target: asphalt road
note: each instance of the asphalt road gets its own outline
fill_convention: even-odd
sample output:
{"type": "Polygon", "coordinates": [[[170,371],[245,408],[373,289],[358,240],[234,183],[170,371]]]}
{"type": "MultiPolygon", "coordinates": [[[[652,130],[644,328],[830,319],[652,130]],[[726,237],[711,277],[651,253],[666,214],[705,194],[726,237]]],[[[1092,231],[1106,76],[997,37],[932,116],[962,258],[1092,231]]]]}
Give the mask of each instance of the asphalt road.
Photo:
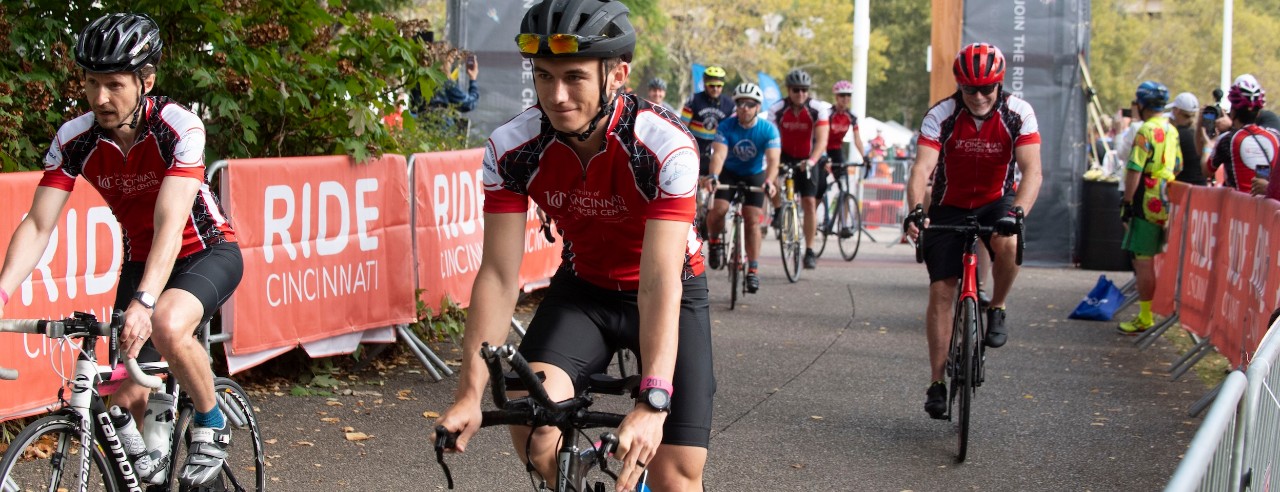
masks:
{"type": "MultiPolygon", "coordinates": [[[[976,396],[968,462],[954,464],[955,434],[952,423],[928,419],[922,408],[928,377],[923,322],[927,275],[907,247],[865,242],[856,261],[845,263],[831,250],[796,285],[786,282],[773,243],[767,243],[761,267],[762,289],[730,312],[724,272],[711,274],[713,334],[718,387],[710,453],[706,471],[707,490],[924,491],[1108,491],[1157,490],[1165,485],[1200,422],[1186,416],[1186,408],[1209,389],[1192,376],[1171,382],[1165,367],[1177,355],[1166,340],[1142,352],[1108,323],[1067,320],[1066,316],[1093,285],[1099,273],[1072,269],[1024,268],[1009,302],[1010,341],[1005,347],[988,351],[987,380],[976,396]]],[[[446,485],[427,438],[432,420],[423,414],[445,410],[457,377],[433,384],[413,363],[382,367],[346,378],[345,393],[331,398],[289,396],[289,388],[266,388],[255,395],[267,443],[272,490],[442,490],[446,485]],[[343,429],[368,435],[368,440],[349,441],[343,429]]],[[[532,490],[504,430],[485,429],[466,454],[447,456],[458,490],[532,490]]],[[[457,350],[445,345],[441,355],[457,358],[457,350]]]]}

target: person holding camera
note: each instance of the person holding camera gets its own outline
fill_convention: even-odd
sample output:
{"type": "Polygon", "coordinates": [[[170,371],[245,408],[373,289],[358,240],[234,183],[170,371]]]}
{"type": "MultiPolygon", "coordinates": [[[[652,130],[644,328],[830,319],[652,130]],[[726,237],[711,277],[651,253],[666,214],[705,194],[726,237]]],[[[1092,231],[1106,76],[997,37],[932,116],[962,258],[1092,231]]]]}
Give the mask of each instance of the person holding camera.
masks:
{"type": "Polygon", "coordinates": [[[1269,172],[1280,153],[1280,134],[1276,130],[1259,126],[1257,122],[1260,113],[1265,105],[1265,91],[1252,75],[1246,74],[1237,78],[1228,91],[1228,100],[1231,104],[1232,128],[1217,139],[1211,158],[1206,165],[1205,173],[1212,174],[1220,167],[1225,167],[1225,185],[1245,193],[1252,193],[1255,178],[1269,179],[1269,172]]]}

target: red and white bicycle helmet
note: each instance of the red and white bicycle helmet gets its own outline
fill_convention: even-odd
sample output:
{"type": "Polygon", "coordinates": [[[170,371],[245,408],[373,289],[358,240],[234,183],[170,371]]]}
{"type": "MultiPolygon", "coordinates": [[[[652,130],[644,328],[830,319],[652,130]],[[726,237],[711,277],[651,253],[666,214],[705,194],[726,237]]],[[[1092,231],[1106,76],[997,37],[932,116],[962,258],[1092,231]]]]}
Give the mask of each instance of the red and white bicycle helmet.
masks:
{"type": "Polygon", "coordinates": [[[975,43],[965,47],[959,51],[953,65],[953,72],[958,85],[981,86],[999,83],[1003,81],[1006,66],[1005,59],[1002,53],[996,46],[986,43],[975,43]]]}
{"type": "Polygon", "coordinates": [[[853,84],[849,81],[845,80],[840,80],[833,85],[832,90],[834,94],[851,94],[854,92],[854,88],[853,84]]]}
{"type": "Polygon", "coordinates": [[[1228,93],[1228,101],[1230,102],[1232,109],[1259,110],[1265,106],[1265,91],[1257,81],[1255,77],[1249,74],[1245,74],[1238,77],[1231,86],[1228,93]]]}

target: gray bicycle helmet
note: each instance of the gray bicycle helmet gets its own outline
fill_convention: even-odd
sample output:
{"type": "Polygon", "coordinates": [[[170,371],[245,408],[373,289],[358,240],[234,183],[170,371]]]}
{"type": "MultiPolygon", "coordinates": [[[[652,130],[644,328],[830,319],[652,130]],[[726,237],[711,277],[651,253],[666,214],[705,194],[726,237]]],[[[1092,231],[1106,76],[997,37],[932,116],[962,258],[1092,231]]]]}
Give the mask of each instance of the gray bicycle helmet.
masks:
{"type": "Polygon", "coordinates": [[[158,27],[154,20],[145,14],[117,13],[103,16],[95,20],[85,27],[78,37],[75,49],[76,63],[87,71],[97,73],[134,72],[146,65],[158,63],[163,46],[158,27]]]}
{"type": "Polygon", "coordinates": [[[648,86],[650,88],[663,90],[667,90],[667,83],[661,78],[655,77],[649,81],[648,86]]]}
{"type": "Polygon", "coordinates": [[[810,75],[805,70],[795,69],[788,73],[785,78],[785,85],[788,87],[798,87],[807,88],[812,85],[812,80],[810,75]]]}
{"type": "Polygon", "coordinates": [[[629,9],[618,0],[544,0],[540,3],[528,9],[521,23],[519,32],[544,36],[556,34],[569,34],[580,36],[578,51],[570,53],[553,53],[544,39],[536,53],[521,53],[526,58],[607,58],[620,57],[629,62],[636,43],[636,31],[628,19],[629,9]]]}

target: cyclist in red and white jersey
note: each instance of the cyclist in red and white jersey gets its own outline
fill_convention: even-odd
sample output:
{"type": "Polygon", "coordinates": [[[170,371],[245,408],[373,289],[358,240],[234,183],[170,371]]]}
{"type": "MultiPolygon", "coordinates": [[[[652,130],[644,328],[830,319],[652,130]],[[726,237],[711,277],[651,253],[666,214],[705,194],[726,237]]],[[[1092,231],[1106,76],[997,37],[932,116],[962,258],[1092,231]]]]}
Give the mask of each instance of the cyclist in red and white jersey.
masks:
{"type": "MultiPolygon", "coordinates": [[[[120,353],[146,362],[164,357],[196,407],[191,450],[178,478],[183,486],[207,485],[220,474],[231,431],[216,403],[207,351],[192,333],[230,297],[242,277],[243,265],[235,233],[205,179],[204,153],[205,129],[199,117],[169,98],[146,95],[154,85],[163,44],[156,22],[142,14],[109,14],[90,23],[77,38],[75,61],[84,71],[85,96],[91,111],[64,124],[58,131],[44,161],[45,174],[36,191],[30,211],[15,230],[0,275],[0,318],[11,293],[30,275],[45,250],[78,177],[82,177],[101,194],[123,229],[125,260],[117,287],[115,308],[125,311],[120,353]]],[[[131,411],[140,422],[146,409],[148,389],[127,380],[113,396],[113,402],[131,411]]]]}
{"type": "MultiPolygon", "coordinates": [[[[797,69],[786,74],[785,82],[789,93],[786,97],[772,105],[767,114],[771,122],[778,126],[782,144],[781,164],[796,169],[793,176],[796,191],[801,197],[801,204],[804,215],[803,221],[806,251],[802,262],[805,269],[816,269],[816,256],[812,249],[817,224],[816,215],[816,199],[820,187],[826,186],[826,168],[814,168],[827,151],[831,105],[811,97],[812,78],[807,72],[797,69]]],[[[781,194],[773,198],[775,209],[772,226],[776,228],[780,221],[780,206],[781,194]]]]}
{"type": "MultiPolygon", "coordinates": [[[[555,221],[564,240],[562,263],[518,348],[534,370],[545,373],[545,387],[552,400],[566,400],[582,391],[590,375],[603,372],[617,349],[624,346],[638,352],[642,368],[641,397],[619,427],[617,456],[623,461],[616,490],[632,490],[644,468],[650,471],[649,484],[656,490],[700,490],[709,440],[715,383],[712,364],[708,295],[701,244],[693,228],[699,157],[694,139],[675,113],[634,95],[616,93],[627,81],[636,35],[622,2],[594,0],[545,0],[526,11],[516,40],[523,57],[531,59],[538,102],[491,133],[483,162],[485,223],[483,259],[476,278],[466,327],[463,367],[454,402],[437,424],[458,433],[457,449],[463,451],[482,422],[481,403],[488,375],[479,353],[482,343],[505,344],[519,288],[519,268],[524,251],[526,215],[530,198],[555,221]]],[[[556,479],[555,454],[560,436],[556,428],[511,427],[515,451],[551,483],[556,479]]]]}
{"type": "Polygon", "coordinates": [[[1251,193],[1254,177],[1266,179],[1280,157],[1280,135],[1275,130],[1257,125],[1258,115],[1265,106],[1265,91],[1251,74],[1238,76],[1228,91],[1232,128],[1219,137],[1206,164],[1208,176],[1212,176],[1219,167],[1225,167],[1225,185],[1245,193],[1251,193]]]}
{"type": "MultiPolygon", "coordinates": [[[[927,213],[927,222],[940,225],[962,225],[967,217],[974,214],[982,225],[995,228],[998,234],[982,238],[993,259],[994,292],[988,310],[987,346],[998,347],[1006,343],[1005,302],[1018,271],[1015,261],[1016,239],[1008,236],[1018,232],[1013,210],[1019,207],[1028,214],[1035,202],[1041,184],[1040,139],[1035,114],[1027,102],[1002,90],[1006,62],[998,47],[978,42],[960,50],[952,67],[959,90],[930,109],[922,123],[917,154],[908,185],[908,203],[921,208],[929,178],[935,178],[927,213]],[[1021,171],[1021,182],[1015,187],[1015,171],[1021,171]]],[[[946,408],[945,365],[952,326],[953,303],[962,265],[963,239],[958,233],[927,234],[922,245],[930,278],[929,301],[926,318],[932,382],[928,388],[925,409],[932,418],[945,418],[946,408]]],[[[907,235],[916,240],[919,233],[914,220],[923,212],[913,211],[907,226],[907,235]]]]}
{"type": "MultiPolygon", "coordinates": [[[[834,84],[832,90],[836,101],[830,116],[830,127],[827,148],[827,156],[829,157],[828,172],[831,164],[847,164],[849,156],[844,155],[843,141],[847,133],[852,132],[853,151],[861,155],[864,148],[858,125],[858,117],[852,113],[850,106],[854,87],[852,83],[846,80],[841,80],[834,84]]],[[[818,191],[817,196],[823,196],[825,189],[825,180],[818,191]]],[[[863,155],[863,162],[870,164],[868,157],[863,155]]]]}

